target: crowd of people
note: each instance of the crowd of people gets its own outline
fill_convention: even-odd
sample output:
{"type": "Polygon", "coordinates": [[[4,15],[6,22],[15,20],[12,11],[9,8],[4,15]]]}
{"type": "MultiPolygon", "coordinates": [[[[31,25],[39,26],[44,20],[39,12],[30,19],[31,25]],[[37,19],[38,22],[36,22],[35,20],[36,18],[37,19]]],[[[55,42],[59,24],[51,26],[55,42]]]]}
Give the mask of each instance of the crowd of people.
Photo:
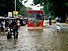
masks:
{"type": "Polygon", "coordinates": [[[13,20],[4,20],[0,21],[1,25],[1,32],[3,32],[7,31],[8,32],[7,37],[8,38],[10,38],[10,35],[12,38],[12,32],[14,37],[14,38],[18,38],[18,30],[20,26],[20,21],[16,19],[11,19],[13,20]]]}

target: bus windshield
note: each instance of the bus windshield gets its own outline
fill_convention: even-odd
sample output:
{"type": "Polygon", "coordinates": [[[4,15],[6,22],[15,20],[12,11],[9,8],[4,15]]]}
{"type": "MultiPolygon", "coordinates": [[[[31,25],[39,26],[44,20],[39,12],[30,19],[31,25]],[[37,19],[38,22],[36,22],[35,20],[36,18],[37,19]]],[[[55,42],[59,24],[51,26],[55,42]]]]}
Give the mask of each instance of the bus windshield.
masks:
{"type": "Polygon", "coordinates": [[[29,18],[33,20],[33,19],[36,20],[42,20],[42,14],[29,14],[29,18]]]}

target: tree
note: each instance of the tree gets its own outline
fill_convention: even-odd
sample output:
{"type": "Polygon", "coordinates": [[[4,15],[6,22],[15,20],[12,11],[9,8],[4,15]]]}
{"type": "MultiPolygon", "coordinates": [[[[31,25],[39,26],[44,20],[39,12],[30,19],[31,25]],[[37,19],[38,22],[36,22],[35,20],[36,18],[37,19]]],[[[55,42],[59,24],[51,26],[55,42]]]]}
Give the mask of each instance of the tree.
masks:
{"type": "MultiPolygon", "coordinates": [[[[8,15],[8,12],[13,12],[15,9],[15,1],[13,0],[0,0],[0,16],[8,15]]],[[[18,1],[20,0],[16,0],[16,11],[20,12],[18,13],[22,15],[22,14],[25,15],[26,15],[27,11],[25,6],[23,6],[21,2],[18,1]],[[24,13],[25,14],[23,14],[23,13],[24,13]]]]}
{"type": "Polygon", "coordinates": [[[24,5],[23,6],[21,2],[18,1],[20,0],[17,0],[17,10],[19,13],[19,15],[21,15],[25,17],[27,13],[27,9],[24,5]]]}
{"type": "MultiPolygon", "coordinates": [[[[48,12],[52,14],[50,15],[55,15],[56,18],[58,16],[61,17],[63,22],[64,22],[66,18],[66,13],[68,16],[68,4],[67,0],[41,0],[43,1],[39,0],[34,0],[34,4],[40,4],[44,6],[45,7],[43,8],[47,8],[48,12]]],[[[46,13],[46,9],[44,10],[46,13]]]]}
{"type": "Polygon", "coordinates": [[[13,8],[14,4],[14,0],[8,0],[10,1],[6,0],[0,0],[0,15],[2,16],[7,15],[9,11],[13,11],[14,10],[14,6],[13,8]]]}

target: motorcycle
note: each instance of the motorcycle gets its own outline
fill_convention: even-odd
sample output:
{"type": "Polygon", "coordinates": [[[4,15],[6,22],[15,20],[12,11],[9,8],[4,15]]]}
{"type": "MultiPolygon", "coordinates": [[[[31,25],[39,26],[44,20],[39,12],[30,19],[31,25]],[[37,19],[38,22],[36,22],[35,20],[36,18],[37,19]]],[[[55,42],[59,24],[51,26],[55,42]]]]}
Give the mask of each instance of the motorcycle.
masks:
{"type": "Polygon", "coordinates": [[[9,26],[7,29],[8,34],[7,35],[7,39],[8,39],[12,38],[12,34],[13,28],[12,30],[9,26]]]}

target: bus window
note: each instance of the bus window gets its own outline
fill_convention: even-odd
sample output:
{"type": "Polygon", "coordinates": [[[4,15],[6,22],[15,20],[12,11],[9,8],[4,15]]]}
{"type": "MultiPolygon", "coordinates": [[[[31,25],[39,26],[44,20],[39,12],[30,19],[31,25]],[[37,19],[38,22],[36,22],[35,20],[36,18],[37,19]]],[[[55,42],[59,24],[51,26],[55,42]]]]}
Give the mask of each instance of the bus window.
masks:
{"type": "Polygon", "coordinates": [[[33,14],[29,14],[28,19],[31,20],[35,20],[35,16],[34,18],[35,15],[33,14]]]}
{"type": "Polygon", "coordinates": [[[42,14],[36,14],[36,19],[41,20],[42,20],[42,14]]]}
{"type": "Polygon", "coordinates": [[[29,17],[30,18],[34,18],[34,14],[29,14],[28,18],[29,17]]]}

